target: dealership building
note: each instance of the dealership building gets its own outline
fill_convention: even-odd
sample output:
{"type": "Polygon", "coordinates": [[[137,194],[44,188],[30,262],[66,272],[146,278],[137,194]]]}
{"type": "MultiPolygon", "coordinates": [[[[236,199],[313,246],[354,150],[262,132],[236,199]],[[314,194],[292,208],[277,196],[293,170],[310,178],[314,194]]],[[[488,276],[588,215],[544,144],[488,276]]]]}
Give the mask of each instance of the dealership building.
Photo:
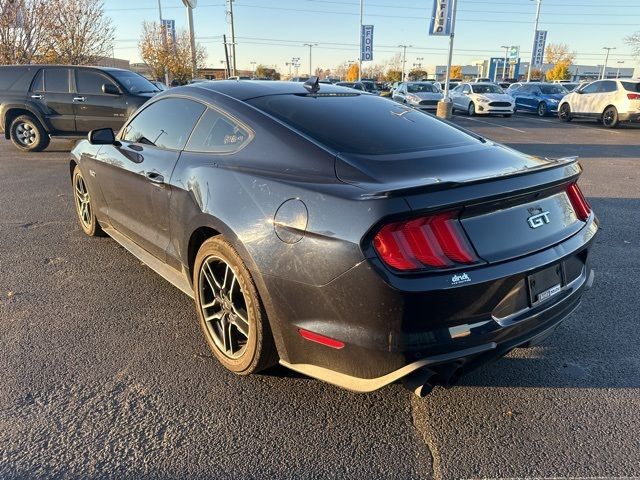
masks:
{"type": "MultiPolygon", "coordinates": [[[[529,62],[524,62],[520,60],[509,62],[505,70],[505,58],[494,57],[487,60],[480,60],[472,65],[462,65],[462,78],[465,80],[471,80],[478,77],[489,78],[494,81],[503,79],[503,72],[505,73],[504,78],[526,79],[529,62]]],[[[571,81],[595,80],[601,77],[603,65],[570,65],[569,69],[571,73],[571,81]]],[[[615,65],[606,67],[605,78],[637,78],[636,72],[640,75],[640,68],[634,69],[634,67],[618,67],[618,65],[615,65]]],[[[426,67],[430,77],[434,77],[440,80],[444,80],[446,73],[446,66],[442,65],[426,67]]],[[[553,68],[554,64],[544,64],[538,67],[534,67],[535,70],[540,70],[544,73],[553,68]]]]}

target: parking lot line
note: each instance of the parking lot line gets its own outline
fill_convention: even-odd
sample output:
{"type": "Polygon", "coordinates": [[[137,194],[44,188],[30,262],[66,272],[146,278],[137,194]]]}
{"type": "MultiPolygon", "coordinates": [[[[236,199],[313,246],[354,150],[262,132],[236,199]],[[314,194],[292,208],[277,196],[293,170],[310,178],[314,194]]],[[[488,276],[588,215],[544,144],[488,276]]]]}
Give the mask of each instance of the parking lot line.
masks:
{"type": "Polygon", "coordinates": [[[570,127],[595,129],[601,131],[603,131],[615,134],[619,134],[621,132],[610,129],[602,128],[595,126],[556,121],[554,120],[536,117],[522,115],[518,115],[517,119],[537,121],[570,127]]]}
{"type": "Polygon", "coordinates": [[[469,120],[487,124],[490,125],[499,127],[511,130],[521,133],[526,133],[526,131],[503,125],[496,123],[494,123],[479,119],[470,117],[459,117],[461,118],[465,118],[469,120]]]}

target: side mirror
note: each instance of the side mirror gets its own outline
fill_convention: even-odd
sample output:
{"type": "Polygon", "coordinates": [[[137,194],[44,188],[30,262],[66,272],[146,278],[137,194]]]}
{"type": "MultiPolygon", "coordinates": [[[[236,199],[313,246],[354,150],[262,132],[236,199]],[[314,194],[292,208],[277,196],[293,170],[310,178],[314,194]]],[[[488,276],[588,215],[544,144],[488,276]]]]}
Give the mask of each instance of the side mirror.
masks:
{"type": "Polygon", "coordinates": [[[103,84],[101,88],[103,93],[111,95],[120,95],[120,91],[119,90],[115,85],[111,84],[103,84]]]}
{"type": "Polygon", "coordinates": [[[111,128],[102,128],[100,129],[91,130],[88,135],[88,140],[90,144],[95,145],[112,145],[116,142],[115,138],[115,134],[111,128]]]}
{"type": "Polygon", "coordinates": [[[582,94],[584,93],[582,89],[577,89],[573,91],[578,94],[582,94]]]}

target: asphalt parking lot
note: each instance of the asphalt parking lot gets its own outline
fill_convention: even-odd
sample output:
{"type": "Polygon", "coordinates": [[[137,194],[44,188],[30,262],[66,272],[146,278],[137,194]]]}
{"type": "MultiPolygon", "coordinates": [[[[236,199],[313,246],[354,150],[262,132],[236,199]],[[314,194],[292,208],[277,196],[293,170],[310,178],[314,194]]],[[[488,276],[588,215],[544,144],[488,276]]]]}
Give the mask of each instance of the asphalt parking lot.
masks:
{"type": "Polygon", "coordinates": [[[602,223],[592,256],[597,279],[578,309],[541,347],[516,352],[467,376],[454,389],[438,389],[422,400],[396,384],[369,395],[355,394],[276,368],[265,374],[240,378],[226,372],[211,356],[199,330],[193,303],[109,238],[86,238],[75,222],[67,162],[68,142],[55,142],[42,154],[21,154],[4,139],[0,140],[0,465],[0,478],[363,478],[603,478],[640,476],[640,294],[640,127],[607,130],[592,122],[559,123],[556,119],[519,114],[509,119],[455,116],[455,123],[530,154],[555,157],[578,154],[585,171],[580,184],[602,223]]]}

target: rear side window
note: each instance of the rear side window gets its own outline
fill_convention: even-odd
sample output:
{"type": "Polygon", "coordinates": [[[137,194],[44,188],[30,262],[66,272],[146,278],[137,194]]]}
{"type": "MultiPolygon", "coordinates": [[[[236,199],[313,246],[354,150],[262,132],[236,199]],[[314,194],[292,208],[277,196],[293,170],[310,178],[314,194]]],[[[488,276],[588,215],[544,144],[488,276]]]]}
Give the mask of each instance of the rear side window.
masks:
{"type": "Polygon", "coordinates": [[[588,85],[581,90],[582,92],[586,94],[595,93],[599,90],[600,82],[595,82],[588,85]]]}
{"type": "Polygon", "coordinates": [[[42,69],[38,71],[38,72],[34,78],[31,85],[31,89],[29,90],[36,92],[43,92],[44,90],[44,70],[42,69]]]}
{"type": "Polygon", "coordinates": [[[321,143],[339,152],[374,155],[428,150],[454,146],[469,145],[478,141],[474,138],[428,115],[377,96],[354,94],[345,96],[329,95],[325,96],[299,95],[276,95],[254,98],[247,102],[321,143]]]}
{"type": "Polygon", "coordinates": [[[57,93],[69,93],[69,69],[56,68],[45,69],[44,75],[45,89],[46,92],[57,93]]]}
{"type": "Polygon", "coordinates": [[[102,89],[102,84],[110,84],[115,86],[115,84],[105,76],[97,72],[86,70],[76,70],[76,88],[78,93],[95,95],[99,94],[103,94],[102,89]]]}
{"type": "Polygon", "coordinates": [[[166,98],[153,103],[141,111],[124,129],[121,139],[128,142],[145,144],[165,149],[178,150],[183,149],[191,132],[205,109],[204,105],[191,100],[180,98],[166,98]]]}
{"type": "Polygon", "coordinates": [[[201,118],[193,132],[186,148],[187,151],[201,152],[228,153],[236,151],[243,147],[249,141],[250,136],[247,130],[230,118],[212,109],[208,109],[201,118]]]}
{"type": "Polygon", "coordinates": [[[617,85],[615,81],[602,81],[600,87],[599,92],[607,93],[610,92],[615,92],[617,89],[617,85]]]}
{"type": "Polygon", "coordinates": [[[640,81],[639,83],[633,82],[628,82],[622,81],[621,83],[624,89],[628,91],[635,92],[640,92],[640,81]]]}

